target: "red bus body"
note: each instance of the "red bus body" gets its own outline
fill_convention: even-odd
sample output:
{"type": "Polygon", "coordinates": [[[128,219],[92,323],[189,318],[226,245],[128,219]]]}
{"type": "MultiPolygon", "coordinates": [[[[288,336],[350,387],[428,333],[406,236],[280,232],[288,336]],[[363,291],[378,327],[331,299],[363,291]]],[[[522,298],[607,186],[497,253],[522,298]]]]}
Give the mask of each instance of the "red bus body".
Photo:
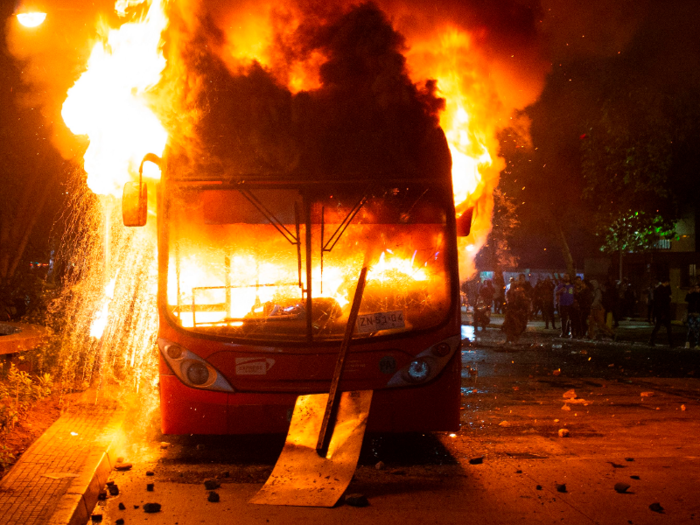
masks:
{"type": "MultiPolygon", "coordinates": [[[[265,291],[260,277],[246,286],[235,283],[241,272],[251,270],[236,260],[236,244],[250,219],[230,216],[245,207],[239,193],[263,202],[263,214],[283,217],[286,194],[273,191],[289,191],[287,181],[270,178],[249,183],[250,195],[237,184],[214,179],[178,181],[168,177],[167,169],[158,193],[160,386],[162,425],[164,434],[253,434],[286,432],[297,395],[328,392],[341,340],[335,334],[342,326],[342,313],[333,300],[320,301],[314,294],[324,283],[315,281],[319,265],[330,276],[332,250],[322,251],[324,242],[341,219],[332,224],[323,222],[330,215],[328,202],[342,199],[332,192],[322,192],[317,181],[294,183],[296,226],[291,219],[281,220],[290,234],[288,267],[298,264],[299,304],[284,303],[293,315],[273,317],[276,298],[263,303],[257,295],[249,313],[238,317],[230,309],[239,305],[233,294],[265,291]],[[197,257],[186,250],[197,241],[191,231],[209,230],[201,252],[219,262],[225,246],[233,250],[226,257],[226,269],[220,285],[193,287],[190,299],[183,287],[189,271],[183,266],[197,257]],[[218,308],[229,309],[220,320],[200,325],[195,321],[218,308]],[[207,304],[196,304],[196,295],[219,293],[222,299],[210,299],[207,304]],[[335,314],[324,317],[317,312],[332,301],[335,314]],[[337,323],[323,335],[320,323],[337,323]],[[266,340],[266,325],[275,333],[266,340]],[[299,313],[305,305],[312,314],[299,313]],[[202,386],[188,384],[192,378],[202,386]],[[193,326],[184,326],[189,316],[193,326]],[[298,334],[287,327],[298,326],[298,334]]],[[[366,333],[352,341],[341,382],[341,390],[374,390],[367,430],[373,432],[454,431],[459,428],[461,363],[460,354],[460,319],[456,233],[450,181],[422,181],[413,194],[406,189],[418,182],[383,182],[381,189],[364,190],[361,212],[350,221],[367,223],[366,230],[346,230],[347,243],[371,230],[386,257],[402,249],[407,253],[425,236],[434,235],[440,249],[425,262],[416,260],[418,249],[413,252],[412,268],[434,270],[440,276],[424,282],[404,322],[407,326],[366,333]],[[432,319],[421,324],[419,312],[432,290],[438,290],[432,319]],[[396,209],[396,218],[378,218],[384,198],[396,209]],[[422,206],[428,192],[434,199],[419,212],[415,209],[422,206]],[[427,374],[428,380],[413,380],[412,373],[427,374]]],[[[374,296],[367,295],[368,319],[387,311],[379,307],[381,294],[388,294],[387,288],[378,288],[374,296]]],[[[269,220],[257,219],[249,226],[282,243],[268,227],[269,220]]],[[[376,183],[358,180],[338,189],[364,187],[376,183]]],[[[264,263],[275,259],[274,254],[261,258],[264,263]]],[[[391,304],[409,301],[402,295],[391,304]]],[[[203,278],[197,283],[212,284],[203,278]]]]}

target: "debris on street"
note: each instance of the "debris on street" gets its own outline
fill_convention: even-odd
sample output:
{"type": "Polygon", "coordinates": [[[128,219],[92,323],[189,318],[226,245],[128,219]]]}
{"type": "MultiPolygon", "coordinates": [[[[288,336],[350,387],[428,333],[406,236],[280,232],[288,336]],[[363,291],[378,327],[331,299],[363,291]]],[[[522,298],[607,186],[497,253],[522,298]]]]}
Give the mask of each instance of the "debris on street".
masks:
{"type": "Polygon", "coordinates": [[[626,493],[629,488],[630,488],[630,484],[622,482],[619,482],[614,485],[614,490],[619,493],[626,493]]]}
{"type": "Polygon", "coordinates": [[[355,507],[365,507],[369,506],[369,501],[364,495],[360,494],[350,494],[345,496],[344,500],[347,505],[355,507]]]}
{"type": "Polygon", "coordinates": [[[215,479],[206,479],[204,482],[205,489],[210,491],[218,489],[221,486],[219,482],[215,479]]]}
{"type": "Polygon", "coordinates": [[[654,502],[656,503],[653,503],[649,506],[650,510],[651,510],[658,513],[664,513],[664,508],[658,502],[654,502]]]}

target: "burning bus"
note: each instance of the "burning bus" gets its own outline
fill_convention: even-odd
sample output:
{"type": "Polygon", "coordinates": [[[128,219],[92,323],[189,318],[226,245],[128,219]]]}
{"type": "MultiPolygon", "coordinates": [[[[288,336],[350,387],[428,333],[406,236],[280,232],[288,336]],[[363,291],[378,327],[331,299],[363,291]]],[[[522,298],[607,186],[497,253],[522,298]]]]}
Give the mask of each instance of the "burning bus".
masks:
{"type": "MultiPolygon", "coordinates": [[[[457,255],[457,229],[449,171],[442,177],[364,177],[340,181],[266,175],[245,177],[181,176],[175,163],[150,155],[146,157],[161,164],[164,172],[158,187],[158,289],[161,415],[163,432],[212,434],[286,432],[297,396],[328,391],[349,313],[353,290],[363,264],[370,267],[340,387],[344,390],[374,390],[368,426],[369,431],[410,431],[455,430],[459,427],[460,369],[460,320],[457,255]]],[[[144,183],[127,183],[123,199],[124,224],[137,227],[145,223],[146,192],[144,183]]],[[[468,230],[469,214],[462,217],[468,230]]]]}
{"type": "Polygon", "coordinates": [[[460,72],[477,66],[470,35],[447,24],[412,36],[411,47],[376,3],[351,5],[318,13],[298,3],[264,10],[270,34],[231,31],[230,20],[256,30],[262,22],[244,6],[195,1],[196,9],[182,9],[184,3],[155,1],[117,13],[126,21],[95,45],[84,73],[69,91],[61,113],[72,133],[88,137],[83,161],[89,189],[100,196],[104,212],[106,265],[94,271],[94,290],[103,291],[101,300],[79,304],[94,320],[90,333],[104,351],[116,353],[124,333],[130,344],[123,366],[135,369],[136,388],[151,357],[150,335],[157,331],[162,425],[165,433],[239,433],[284,432],[299,395],[327,392],[347,326],[354,331],[339,387],[344,391],[374,391],[368,429],[379,431],[457,430],[459,423],[460,381],[460,337],[458,237],[468,232],[474,206],[474,232],[461,245],[463,278],[473,269],[473,256],[486,241],[501,160],[491,158],[501,111],[489,87],[460,72]],[[140,234],[112,234],[111,203],[121,195],[125,225],[151,225],[140,234]],[[353,294],[366,267],[366,282],[356,321],[349,322],[353,294]]]}

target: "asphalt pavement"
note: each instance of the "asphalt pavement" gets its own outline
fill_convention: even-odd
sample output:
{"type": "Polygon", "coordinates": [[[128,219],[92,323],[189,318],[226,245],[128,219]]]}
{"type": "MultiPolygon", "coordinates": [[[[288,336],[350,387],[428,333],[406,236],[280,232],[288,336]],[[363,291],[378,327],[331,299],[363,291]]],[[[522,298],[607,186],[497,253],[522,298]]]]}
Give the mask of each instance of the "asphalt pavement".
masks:
{"type": "MultiPolygon", "coordinates": [[[[284,436],[155,436],[148,440],[133,436],[124,453],[135,468],[127,472],[114,472],[111,479],[119,488],[119,495],[98,503],[97,511],[109,525],[123,518],[125,523],[161,524],[238,523],[406,524],[411,523],[463,524],[557,523],[576,524],[694,524],[700,517],[697,489],[700,483],[700,380],[700,351],[645,345],[652,327],[640,320],[624,321],[618,330],[618,340],[597,342],[558,338],[559,331],[545,330],[541,322],[532,322],[518,344],[507,346],[496,315],[486,332],[463,331],[469,338],[463,349],[462,428],[457,433],[366,435],[360,463],[348,492],[363,494],[370,505],[360,508],[343,503],[332,509],[262,506],[248,503],[270,474],[283,443],[284,436]],[[216,479],[219,502],[211,502],[203,481],[216,479]],[[143,505],[150,502],[161,504],[159,513],[145,514],[143,505]]],[[[674,336],[682,343],[684,327],[674,325],[674,336]]]]}
{"type": "MultiPolygon", "coordinates": [[[[488,330],[474,333],[467,323],[464,328],[461,430],[454,433],[365,435],[359,466],[347,492],[364,495],[369,506],[356,507],[343,502],[331,509],[252,505],[249,501],[268,478],[284,443],[283,435],[247,436],[165,436],[157,430],[158,413],[143,413],[144,402],[120,407],[127,421],[117,454],[133,465],[130,470],[109,472],[112,489],[98,501],[91,518],[106,524],[265,524],[269,523],[374,524],[436,523],[441,524],[660,524],[696,523],[700,518],[700,440],[700,350],[646,345],[652,327],[642,320],[622,321],[616,342],[561,339],[558,330],[546,330],[540,321],[532,322],[517,344],[507,345],[500,327],[502,317],[494,316],[488,330]],[[214,479],[218,501],[204,485],[214,479]],[[148,503],[161,505],[156,513],[144,512],[148,503]]],[[[674,326],[674,342],[683,343],[684,327],[674,326]]]]}

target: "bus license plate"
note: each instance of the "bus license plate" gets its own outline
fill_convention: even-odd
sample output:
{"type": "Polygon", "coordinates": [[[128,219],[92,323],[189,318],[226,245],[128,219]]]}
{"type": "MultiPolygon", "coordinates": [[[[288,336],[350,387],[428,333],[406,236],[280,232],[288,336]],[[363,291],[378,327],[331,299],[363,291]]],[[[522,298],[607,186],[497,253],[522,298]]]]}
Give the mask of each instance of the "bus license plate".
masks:
{"type": "Polygon", "coordinates": [[[401,328],[405,328],[404,315],[403,311],[398,311],[382,312],[369,314],[359,315],[357,321],[357,332],[362,333],[366,333],[390,329],[401,328]]]}

